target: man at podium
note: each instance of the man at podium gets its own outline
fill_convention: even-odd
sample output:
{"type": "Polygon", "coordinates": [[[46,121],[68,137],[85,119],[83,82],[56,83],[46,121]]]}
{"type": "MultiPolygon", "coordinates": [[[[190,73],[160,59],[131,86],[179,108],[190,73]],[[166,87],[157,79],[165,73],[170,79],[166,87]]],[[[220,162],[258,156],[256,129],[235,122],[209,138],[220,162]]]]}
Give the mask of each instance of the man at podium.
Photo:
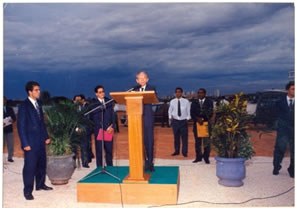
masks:
{"type": "MultiPolygon", "coordinates": [[[[154,171],[154,165],[153,161],[154,157],[154,113],[152,109],[152,104],[145,104],[143,108],[143,113],[144,133],[145,157],[145,169],[146,171],[151,170],[149,171],[154,171]]],[[[139,84],[133,88],[133,91],[155,91],[156,93],[155,87],[152,86],[148,84],[149,79],[148,74],[144,71],[139,71],[136,75],[136,82],[139,84]]]]}

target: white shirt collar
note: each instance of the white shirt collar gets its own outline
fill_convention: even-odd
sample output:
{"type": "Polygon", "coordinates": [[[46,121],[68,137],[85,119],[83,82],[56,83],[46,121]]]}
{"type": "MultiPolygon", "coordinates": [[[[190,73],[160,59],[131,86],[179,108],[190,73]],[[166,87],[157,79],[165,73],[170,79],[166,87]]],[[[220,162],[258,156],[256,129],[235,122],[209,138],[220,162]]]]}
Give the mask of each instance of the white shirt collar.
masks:
{"type": "Polygon", "coordinates": [[[28,97],[28,98],[35,108],[36,108],[35,102],[36,104],[37,100],[32,99],[29,95],[28,97]]]}
{"type": "Polygon", "coordinates": [[[146,84],[145,86],[141,86],[140,89],[141,91],[142,87],[145,91],[146,87],[146,84]]]}
{"type": "Polygon", "coordinates": [[[98,99],[102,104],[104,102],[104,98],[102,99],[98,98],[98,99]]]}
{"type": "Polygon", "coordinates": [[[286,99],[287,97],[287,103],[290,104],[290,100],[292,100],[293,105],[294,103],[294,98],[290,98],[287,94],[286,99]]]}

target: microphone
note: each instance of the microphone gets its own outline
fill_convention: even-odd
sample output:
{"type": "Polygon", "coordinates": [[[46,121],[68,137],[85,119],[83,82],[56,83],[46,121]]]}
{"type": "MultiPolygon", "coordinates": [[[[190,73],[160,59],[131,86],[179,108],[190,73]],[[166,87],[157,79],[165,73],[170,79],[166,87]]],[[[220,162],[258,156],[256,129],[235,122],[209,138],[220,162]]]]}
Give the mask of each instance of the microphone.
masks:
{"type": "Polygon", "coordinates": [[[131,88],[125,92],[130,92],[134,90],[134,86],[133,88],[131,88]]]}

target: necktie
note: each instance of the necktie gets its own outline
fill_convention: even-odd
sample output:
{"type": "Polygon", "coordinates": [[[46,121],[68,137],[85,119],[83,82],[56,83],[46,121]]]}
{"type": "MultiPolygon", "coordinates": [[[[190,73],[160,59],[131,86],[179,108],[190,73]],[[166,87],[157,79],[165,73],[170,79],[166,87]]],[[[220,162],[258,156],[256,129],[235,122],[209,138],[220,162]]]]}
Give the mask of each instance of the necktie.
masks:
{"type": "Polygon", "coordinates": [[[144,90],[144,88],[141,88],[141,92],[145,91],[144,90]]]}
{"type": "Polygon", "coordinates": [[[202,108],[203,104],[203,100],[199,100],[200,102],[200,108],[202,108]]]}
{"type": "Polygon", "coordinates": [[[36,100],[35,105],[35,107],[38,114],[39,120],[40,118],[40,111],[39,106],[36,100]]]}
{"type": "Polygon", "coordinates": [[[178,100],[178,115],[180,118],[181,114],[181,106],[179,98],[178,100]]]}
{"type": "Polygon", "coordinates": [[[294,108],[293,101],[292,99],[288,100],[290,101],[289,105],[290,111],[293,111],[294,108]]]}

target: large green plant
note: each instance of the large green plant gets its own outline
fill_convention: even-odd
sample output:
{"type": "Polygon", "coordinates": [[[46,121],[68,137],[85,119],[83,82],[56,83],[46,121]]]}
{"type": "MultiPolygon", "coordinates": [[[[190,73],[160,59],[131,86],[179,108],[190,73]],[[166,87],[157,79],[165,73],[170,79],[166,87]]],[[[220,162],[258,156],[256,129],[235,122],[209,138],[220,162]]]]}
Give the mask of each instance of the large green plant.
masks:
{"type": "Polygon", "coordinates": [[[247,106],[247,100],[244,98],[242,93],[240,93],[235,95],[235,98],[228,104],[223,103],[216,107],[216,119],[211,131],[212,144],[218,155],[218,156],[228,158],[236,158],[240,157],[244,158],[249,159],[253,156],[254,152],[253,146],[250,141],[250,138],[246,131],[248,124],[250,120],[250,116],[248,115],[246,110],[247,106]]]}
{"type": "Polygon", "coordinates": [[[59,103],[55,103],[47,108],[45,108],[46,120],[47,129],[52,143],[48,145],[48,154],[57,156],[71,154],[73,146],[80,144],[81,135],[85,135],[86,130],[86,126],[90,126],[91,122],[84,116],[84,112],[79,112],[76,104],[74,104],[70,101],[60,101],[59,103]]]}

